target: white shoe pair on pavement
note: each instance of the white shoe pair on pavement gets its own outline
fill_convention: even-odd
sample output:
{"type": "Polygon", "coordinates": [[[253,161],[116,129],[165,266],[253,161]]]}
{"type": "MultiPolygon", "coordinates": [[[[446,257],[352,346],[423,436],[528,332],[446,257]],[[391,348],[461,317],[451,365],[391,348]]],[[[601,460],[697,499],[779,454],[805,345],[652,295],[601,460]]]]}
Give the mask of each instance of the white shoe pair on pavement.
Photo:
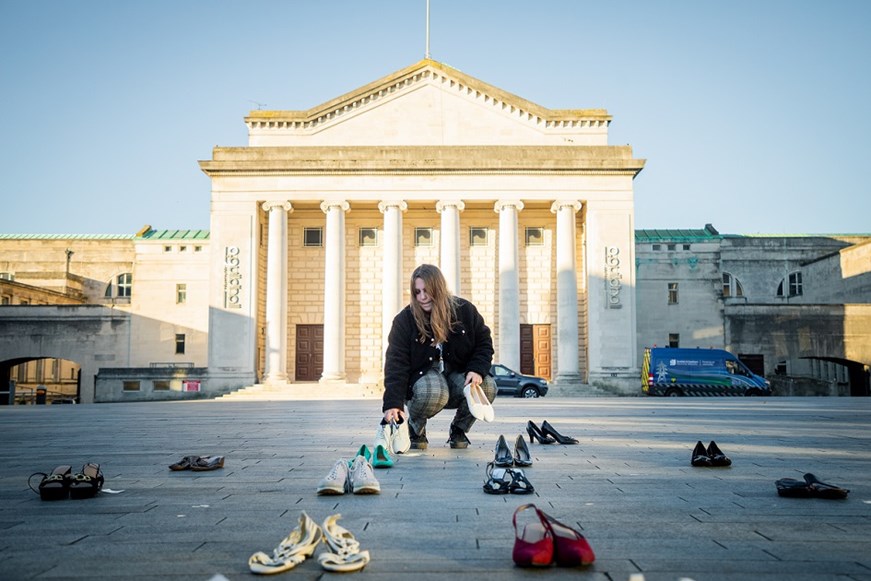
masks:
{"type": "Polygon", "coordinates": [[[364,456],[358,455],[351,463],[350,468],[346,459],[338,459],[328,474],[319,484],[317,490],[317,495],[340,495],[349,492],[356,494],[380,494],[380,484],[376,478],[371,464],[364,456]]]}

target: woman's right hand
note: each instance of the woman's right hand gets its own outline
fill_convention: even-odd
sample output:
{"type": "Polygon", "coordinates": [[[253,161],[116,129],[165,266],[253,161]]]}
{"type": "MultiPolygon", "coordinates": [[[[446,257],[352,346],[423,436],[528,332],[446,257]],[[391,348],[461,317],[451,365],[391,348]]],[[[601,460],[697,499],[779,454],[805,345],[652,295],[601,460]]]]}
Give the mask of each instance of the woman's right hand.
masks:
{"type": "Polygon", "coordinates": [[[384,416],[384,420],[389,423],[392,422],[399,422],[403,415],[403,411],[398,408],[392,408],[385,411],[384,416]]]}

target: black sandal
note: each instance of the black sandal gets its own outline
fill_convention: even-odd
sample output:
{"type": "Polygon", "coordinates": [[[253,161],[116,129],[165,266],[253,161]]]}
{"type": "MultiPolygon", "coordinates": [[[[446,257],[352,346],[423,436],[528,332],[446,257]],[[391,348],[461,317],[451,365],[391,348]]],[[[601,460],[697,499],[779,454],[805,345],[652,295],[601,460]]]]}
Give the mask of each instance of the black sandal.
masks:
{"type": "Polygon", "coordinates": [[[534,488],[530,481],[526,478],[523,469],[508,469],[507,471],[511,478],[509,489],[510,493],[515,494],[530,494],[534,492],[534,488]]]}
{"type": "Polygon", "coordinates": [[[83,467],[81,472],[72,476],[69,487],[70,499],[81,499],[94,497],[102,488],[104,482],[104,478],[100,469],[100,465],[95,463],[87,463],[83,467]]]}
{"type": "Polygon", "coordinates": [[[39,495],[42,500],[62,500],[68,498],[69,494],[70,484],[71,467],[67,465],[63,465],[55,468],[50,474],[40,473],[35,473],[30,476],[28,480],[28,484],[31,489],[39,495]],[[34,476],[42,476],[38,489],[34,489],[31,482],[34,476]]]}
{"type": "Polygon", "coordinates": [[[483,487],[484,492],[490,494],[505,494],[509,493],[512,480],[509,475],[510,470],[503,468],[495,468],[494,462],[490,462],[487,466],[486,474],[487,478],[483,487]]]}

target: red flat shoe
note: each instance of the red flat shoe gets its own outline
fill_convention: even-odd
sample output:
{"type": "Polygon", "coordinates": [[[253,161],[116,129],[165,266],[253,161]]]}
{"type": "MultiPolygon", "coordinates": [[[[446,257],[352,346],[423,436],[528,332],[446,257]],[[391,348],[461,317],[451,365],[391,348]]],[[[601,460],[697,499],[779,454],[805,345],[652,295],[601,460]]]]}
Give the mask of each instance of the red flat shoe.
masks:
{"type": "Polygon", "coordinates": [[[565,567],[573,567],[591,565],[595,560],[595,554],[585,537],[577,530],[564,524],[543,512],[539,511],[539,515],[549,528],[553,537],[556,564],[565,567]]]}
{"type": "Polygon", "coordinates": [[[517,567],[547,567],[553,562],[554,552],[554,541],[550,526],[546,522],[544,513],[532,504],[519,506],[514,512],[513,523],[515,531],[515,540],[512,557],[517,567]],[[520,536],[517,536],[517,515],[530,508],[535,510],[540,522],[530,522],[524,525],[520,536]]]}

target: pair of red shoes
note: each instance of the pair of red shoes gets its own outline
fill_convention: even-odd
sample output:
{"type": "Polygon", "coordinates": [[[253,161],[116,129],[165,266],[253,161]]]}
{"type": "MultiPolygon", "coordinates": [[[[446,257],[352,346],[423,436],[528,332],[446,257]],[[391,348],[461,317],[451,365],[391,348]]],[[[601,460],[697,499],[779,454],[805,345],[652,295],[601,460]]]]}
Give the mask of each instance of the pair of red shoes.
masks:
{"type": "Polygon", "coordinates": [[[595,554],[584,536],[576,530],[556,520],[539,509],[533,504],[526,504],[517,508],[514,514],[513,521],[515,532],[515,542],[513,550],[513,560],[518,567],[541,567],[548,566],[555,562],[558,566],[573,567],[592,564],[595,559],[595,554]],[[520,536],[517,535],[518,515],[528,509],[533,509],[539,520],[529,522],[523,526],[520,536]]]}

